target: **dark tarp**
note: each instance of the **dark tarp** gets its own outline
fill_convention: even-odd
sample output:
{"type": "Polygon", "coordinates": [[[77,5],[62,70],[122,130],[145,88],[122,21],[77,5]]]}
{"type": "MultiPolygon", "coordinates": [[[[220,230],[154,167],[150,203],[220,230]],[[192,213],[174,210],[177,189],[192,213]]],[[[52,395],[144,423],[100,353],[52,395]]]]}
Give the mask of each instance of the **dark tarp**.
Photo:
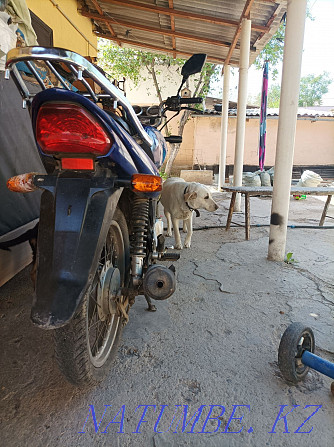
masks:
{"type": "Polygon", "coordinates": [[[15,175],[30,172],[44,173],[45,171],[40,159],[33,135],[30,118],[28,110],[22,108],[22,99],[13,81],[4,79],[4,72],[0,72],[0,236],[9,232],[39,217],[40,191],[32,192],[24,194],[12,192],[7,189],[6,184],[8,178],[15,175]]]}

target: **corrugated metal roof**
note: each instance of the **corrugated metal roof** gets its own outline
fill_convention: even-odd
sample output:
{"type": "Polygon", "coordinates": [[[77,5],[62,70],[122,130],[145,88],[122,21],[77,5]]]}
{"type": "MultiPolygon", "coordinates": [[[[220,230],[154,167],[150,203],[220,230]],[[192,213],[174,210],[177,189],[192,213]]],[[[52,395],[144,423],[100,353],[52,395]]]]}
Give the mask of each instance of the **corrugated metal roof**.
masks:
{"type": "MultiPolygon", "coordinates": [[[[324,117],[334,118],[334,111],[328,110],[324,110],[316,107],[312,108],[298,107],[297,117],[307,117],[311,118],[324,117]]],[[[260,108],[246,108],[246,117],[260,117],[260,108]]],[[[267,116],[271,116],[278,117],[279,115],[279,108],[267,108],[267,116]]],[[[207,115],[209,114],[212,115],[221,115],[221,112],[214,109],[207,109],[203,112],[207,115]]],[[[229,116],[237,116],[237,109],[235,108],[233,109],[229,109],[229,116]]]]}
{"type": "MultiPolygon", "coordinates": [[[[133,46],[139,48],[168,52],[180,57],[197,52],[206,52],[209,60],[223,64],[235,39],[236,32],[239,28],[245,7],[251,4],[250,15],[252,22],[250,64],[254,61],[256,57],[276,31],[287,8],[287,0],[117,0],[82,0],[78,3],[82,15],[90,17],[95,25],[95,30],[98,35],[112,40],[123,46],[133,46]],[[214,23],[222,19],[225,23],[214,23]]],[[[238,64],[240,54],[238,41],[232,53],[230,63],[234,65],[238,64]]]]}

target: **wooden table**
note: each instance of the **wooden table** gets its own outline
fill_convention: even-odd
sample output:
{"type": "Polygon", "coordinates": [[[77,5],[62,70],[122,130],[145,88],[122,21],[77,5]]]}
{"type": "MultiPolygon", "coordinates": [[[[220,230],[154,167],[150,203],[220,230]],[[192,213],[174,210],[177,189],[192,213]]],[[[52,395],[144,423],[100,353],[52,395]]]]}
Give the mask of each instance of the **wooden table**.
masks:
{"type": "MultiPolygon", "coordinates": [[[[271,196],[273,191],[273,187],[250,187],[242,186],[240,187],[222,187],[221,189],[226,192],[232,192],[232,194],[228,216],[226,226],[226,231],[230,228],[235,202],[236,194],[240,193],[245,195],[245,236],[248,241],[250,237],[250,196],[271,196]]],[[[326,201],[324,207],[319,224],[319,226],[323,226],[331,199],[334,194],[334,187],[304,187],[292,186],[290,190],[292,195],[311,195],[328,196],[326,201]]]]}

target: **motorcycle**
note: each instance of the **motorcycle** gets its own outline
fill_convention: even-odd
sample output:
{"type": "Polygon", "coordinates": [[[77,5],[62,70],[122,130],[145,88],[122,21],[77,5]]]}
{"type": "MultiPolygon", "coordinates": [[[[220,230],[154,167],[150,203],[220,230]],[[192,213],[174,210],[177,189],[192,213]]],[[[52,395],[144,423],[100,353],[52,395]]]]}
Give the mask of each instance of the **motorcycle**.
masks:
{"type": "Polygon", "coordinates": [[[76,53],[61,48],[25,47],[11,50],[7,56],[5,78],[12,77],[23,98],[23,106],[29,108],[36,143],[46,171],[44,175],[33,173],[18,175],[7,182],[11,190],[23,192],[42,189],[36,259],[36,280],[31,315],[33,323],[43,329],[53,329],[56,358],[61,371],[70,382],[79,385],[100,382],[109,371],[111,360],[115,356],[122,328],[128,322],[130,309],[138,295],[145,295],[151,311],[155,309],[150,300],[165,300],[175,292],[175,268],[161,265],[157,261],[176,260],[180,255],[165,250],[162,219],[157,217],[157,204],[163,181],[158,173],[166,154],[166,141],[181,142],[178,136],[163,137],[157,128],[169,111],[180,112],[185,104],[201,103],[203,98],[180,98],[180,90],[190,75],[201,71],[206,58],[204,54],[193,55],[184,65],[181,72],[183,79],[176,96],[170,97],[157,107],[147,109],[145,114],[140,107],[133,108],[118,87],[108,80],[98,68],[76,53]]]}

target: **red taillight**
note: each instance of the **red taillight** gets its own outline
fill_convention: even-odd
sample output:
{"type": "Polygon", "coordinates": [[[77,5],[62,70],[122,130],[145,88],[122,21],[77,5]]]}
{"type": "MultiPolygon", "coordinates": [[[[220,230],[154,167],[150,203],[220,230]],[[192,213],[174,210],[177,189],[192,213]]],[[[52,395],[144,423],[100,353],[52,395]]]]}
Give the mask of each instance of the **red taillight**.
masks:
{"type": "Polygon", "coordinates": [[[77,170],[93,170],[94,166],[93,159],[81,158],[63,158],[62,157],[61,162],[62,169],[77,170]]]}
{"type": "Polygon", "coordinates": [[[102,127],[87,110],[75,104],[67,103],[46,103],[40,107],[37,117],[36,126],[36,139],[43,152],[50,154],[59,153],[79,153],[83,154],[87,153],[99,156],[107,154],[111,146],[112,142],[102,127]]]}

